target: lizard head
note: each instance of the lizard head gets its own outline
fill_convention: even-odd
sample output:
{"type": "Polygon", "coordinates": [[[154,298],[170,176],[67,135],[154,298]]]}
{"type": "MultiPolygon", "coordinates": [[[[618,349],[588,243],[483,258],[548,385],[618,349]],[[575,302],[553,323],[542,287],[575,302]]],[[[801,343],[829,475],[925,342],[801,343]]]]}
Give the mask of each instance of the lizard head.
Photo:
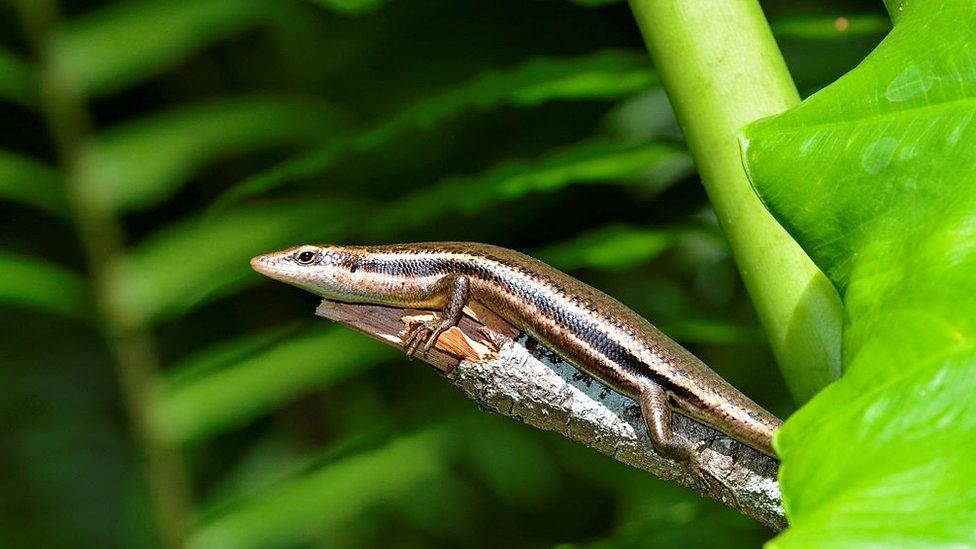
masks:
{"type": "Polygon", "coordinates": [[[362,285],[357,274],[360,254],[355,253],[355,248],[331,245],[302,245],[254,257],[250,263],[254,270],[266,276],[306,290],[328,299],[348,301],[357,301],[356,297],[362,292],[362,285]]]}

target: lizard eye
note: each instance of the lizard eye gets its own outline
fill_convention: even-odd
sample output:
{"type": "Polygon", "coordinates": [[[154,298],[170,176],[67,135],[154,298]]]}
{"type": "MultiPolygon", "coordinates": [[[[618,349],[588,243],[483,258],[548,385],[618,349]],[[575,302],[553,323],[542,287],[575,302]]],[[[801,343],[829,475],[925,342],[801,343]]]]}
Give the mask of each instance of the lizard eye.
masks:
{"type": "Polygon", "coordinates": [[[313,263],[316,258],[316,254],[311,251],[303,251],[295,256],[295,261],[300,264],[305,265],[309,265],[313,263]]]}

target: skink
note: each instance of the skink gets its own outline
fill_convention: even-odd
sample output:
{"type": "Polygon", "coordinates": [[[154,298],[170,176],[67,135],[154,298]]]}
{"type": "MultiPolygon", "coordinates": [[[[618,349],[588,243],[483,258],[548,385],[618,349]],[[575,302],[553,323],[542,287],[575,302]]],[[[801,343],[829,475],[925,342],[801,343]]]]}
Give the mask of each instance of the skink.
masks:
{"type": "Polygon", "coordinates": [[[660,455],[685,462],[698,458],[694,447],[671,430],[672,411],[687,415],[765,454],[776,457],[770,440],[781,421],[738,391],[697,358],[617,300],[525,254],[492,245],[462,242],[436,242],[374,246],[303,245],[253,258],[250,265],[260,273],[335,301],[438,310],[440,314],[435,320],[413,327],[403,343],[408,354],[429,350],[441,333],[458,323],[468,299],[478,301],[579,368],[640,404],[653,449],[660,455]]]}

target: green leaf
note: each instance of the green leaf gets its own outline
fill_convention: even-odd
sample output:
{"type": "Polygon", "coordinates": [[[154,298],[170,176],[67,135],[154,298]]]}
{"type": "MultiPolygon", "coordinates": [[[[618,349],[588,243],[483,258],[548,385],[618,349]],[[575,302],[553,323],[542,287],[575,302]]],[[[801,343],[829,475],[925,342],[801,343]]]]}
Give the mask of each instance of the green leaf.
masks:
{"type": "Polygon", "coordinates": [[[669,247],[674,241],[673,231],[618,225],[610,225],[578,235],[569,240],[547,246],[536,251],[533,255],[562,270],[571,270],[583,268],[598,268],[610,270],[625,270],[652,260],[669,247]]]}
{"type": "Polygon", "coordinates": [[[209,499],[200,506],[198,514],[201,518],[216,517],[232,509],[250,498],[259,497],[283,483],[288,482],[301,473],[363,450],[374,448],[391,438],[393,431],[388,424],[378,422],[365,429],[342,433],[319,451],[311,453],[305,448],[296,447],[288,434],[274,429],[262,432],[234,463],[223,471],[222,478],[208,492],[209,499]]]}
{"type": "Polygon", "coordinates": [[[516,200],[531,193],[557,191],[571,184],[583,183],[600,184],[630,184],[645,190],[658,191],[691,173],[692,163],[686,151],[675,144],[656,142],[638,145],[597,139],[562,149],[532,161],[512,161],[475,176],[449,178],[414,193],[385,209],[382,215],[372,217],[370,227],[379,235],[428,223],[447,213],[455,215],[470,215],[507,201],[516,200]]]}
{"type": "Polygon", "coordinates": [[[312,3],[328,9],[333,10],[348,15],[364,15],[378,9],[387,3],[387,0],[306,0],[312,3]]]}
{"type": "Polygon", "coordinates": [[[220,430],[239,425],[287,401],[312,390],[328,387],[395,355],[392,349],[379,345],[352,331],[324,325],[320,325],[296,336],[293,330],[284,329],[248,336],[239,340],[222,343],[193,357],[173,368],[153,405],[153,415],[157,430],[167,440],[178,443],[199,440],[220,430]]]}
{"type": "Polygon", "coordinates": [[[440,448],[446,444],[444,432],[429,430],[401,436],[383,447],[342,459],[306,473],[268,493],[241,502],[217,516],[205,521],[197,532],[191,536],[188,545],[195,549],[226,547],[244,548],[289,545],[321,538],[369,509],[394,499],[404,497],[449,473],[440,448]]]}
{"type": "Polygon", "coordinates": [[[79,163],[84,183],[100,202],[113,209],[146,208],[173,194],[199,168],[219,158],[260,148],[279,147],[319,140],[333,132],[340,123],[336,111],[323,101],[275,97],[249,97],[233,99],[223,99],[154,116],[148,119],[130,122],[102,134],[86,150],[79,163]]]}
{"type": "Polygon", "coordinates": [[[887,17],[871,14],[854,14],[856,15],[834,16],[811,15],[793,16],[775,20],[771,22],[771,28],[778,39],[830,40],[878,35],[890,31],[891,23],[887,17]]]}
{"type": "Polygon", "coordinates": [[[342,157],[352,153],[376,149],[405,133],[432,127],[470,109],[488,110],[501,105],[532,107],[554,100],[611,100],[644,90],[658,83],[657,76],[650,67],[645,54],[640,52],[610,50],[575,58],[535,58],[509,71],[490,71],[451,89],[428,95],[382,124],[298,156],[266,172],[253,177],[232,189],[218,204],[223,205],[268,191],[291,181],[323,174],[342,157]]]}
{"type": "Polygon", "coordinates": [[[67,206],[59,181],[58,173],[55,169],[39,161],[10,152],[0,150],[0,199],[28,204],[51,213],[61,216],[65,215],[67,206]]]}
{"type": "Polygon", "coordinates": [[[782,458],[781,481],[792,527],[773,544],[784,547],[971,545],[976,525],[976,405],[976,205],[976,64],[976,6],[967,0],[911,3],[887,38],[860,66],[792,111],[747,127],[743,140],[747,169],[763,200],[842,292],[845,307],[844,376],[789,419],[775,441],[782,458]]]}
{"type": "Polygon", "coordinates": [[[38,91],[37,76],[35,70],[28,62],[5,50],[0,49],[0,98],[28,107],[36,106],[38,99],[38,91]]]}
{"type": "Polygon", "coordinates": [[[207,45],[237,32],[259,20],[262,3],[251,0],[144,0],[136,2],[118,3],[66,24],[51,44],[52,64],[64,83],[85,94],[106,95],[159,73],[207,45]]]}
{"type": "Polygon", "coordinates": [[[132,317],[158,321],[183,312],[200,303],[236,289],[249,280],[257,282],[260,278],[249,268],[250,257],[275,249],[307,241],[331,241],[346,228],[356,222],[364,208],[362,204],[341,199],[316,199],[301,197],[231,209],[216,216],[201,217],[183,221],[159,232],[139,244],[116,267],[116,300],[132,317]]]}
{"type": "Polygon", "coordinates": [[[910,9],[914,3],[907,0],[884,0],[885,6],[893,22],[897,23],[900,19],[905,10],[910,9]]]}
{"type": "Polygon", "coordinates": [[[300,332],[301,328],[296,325],[287,325],[250,334],[233,340],[220,342],[190,357],[182,360],[176,365],[166,369],[162,395],[179,390],[197,380],[206,378],[214,373],[265,351],[300,332]]]}
{"type": "Polygon", "coordinates": [[[42,260],[0,252],[0,303],[12,304],[78,318],[86,317],[90,314],[88,293],[83,279],[77,274],[42,260]]]}

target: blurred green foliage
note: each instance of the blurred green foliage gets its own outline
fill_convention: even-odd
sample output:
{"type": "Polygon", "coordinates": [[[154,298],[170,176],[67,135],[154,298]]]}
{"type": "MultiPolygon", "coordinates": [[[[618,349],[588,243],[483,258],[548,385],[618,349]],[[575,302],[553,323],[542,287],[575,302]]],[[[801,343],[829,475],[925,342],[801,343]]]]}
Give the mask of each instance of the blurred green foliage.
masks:
{"type": "MultiPolygon", "coordinates": [[[[126,386],[116,378],[111,342],[103,337],[107,316],[151,330],[161,367],[145,405],[153,439],[180,450],[189,474],[193,546],[497,546],[756,546],[770,534],[736,513],[554,436],[481,412],[430,372],[377,343],[312,318],[315,298],[251,274],[247,260],[258,252],[304,241],[376,242],[453,239],[486,241],[535,253],[624,301],[697,352],[733,383],[782,416],[791,408],[627,7],[620,2],[382,2],[365,0],[88,0],[67,2],[35,50],[10,4],[0,3],[0,141],[0,443],[0,539],[12,546],[151,546],[157,543],[142,442],[125,418],[126,386]],[[111,281],[99,316],[87,279],[86,255],[62,186],[68,181],[123,227],[127,246],[104,262],[111,281]],[[62,121],[40,108],[55,86],[68,90],[92,121],[92,131],[69,136],[72,167],[55,153],[62,121]]],[[[859,62],[888,29],[882,8],[872,2],[782,2],[764,2],[801,90],[816,91],[859,62]]]]}

